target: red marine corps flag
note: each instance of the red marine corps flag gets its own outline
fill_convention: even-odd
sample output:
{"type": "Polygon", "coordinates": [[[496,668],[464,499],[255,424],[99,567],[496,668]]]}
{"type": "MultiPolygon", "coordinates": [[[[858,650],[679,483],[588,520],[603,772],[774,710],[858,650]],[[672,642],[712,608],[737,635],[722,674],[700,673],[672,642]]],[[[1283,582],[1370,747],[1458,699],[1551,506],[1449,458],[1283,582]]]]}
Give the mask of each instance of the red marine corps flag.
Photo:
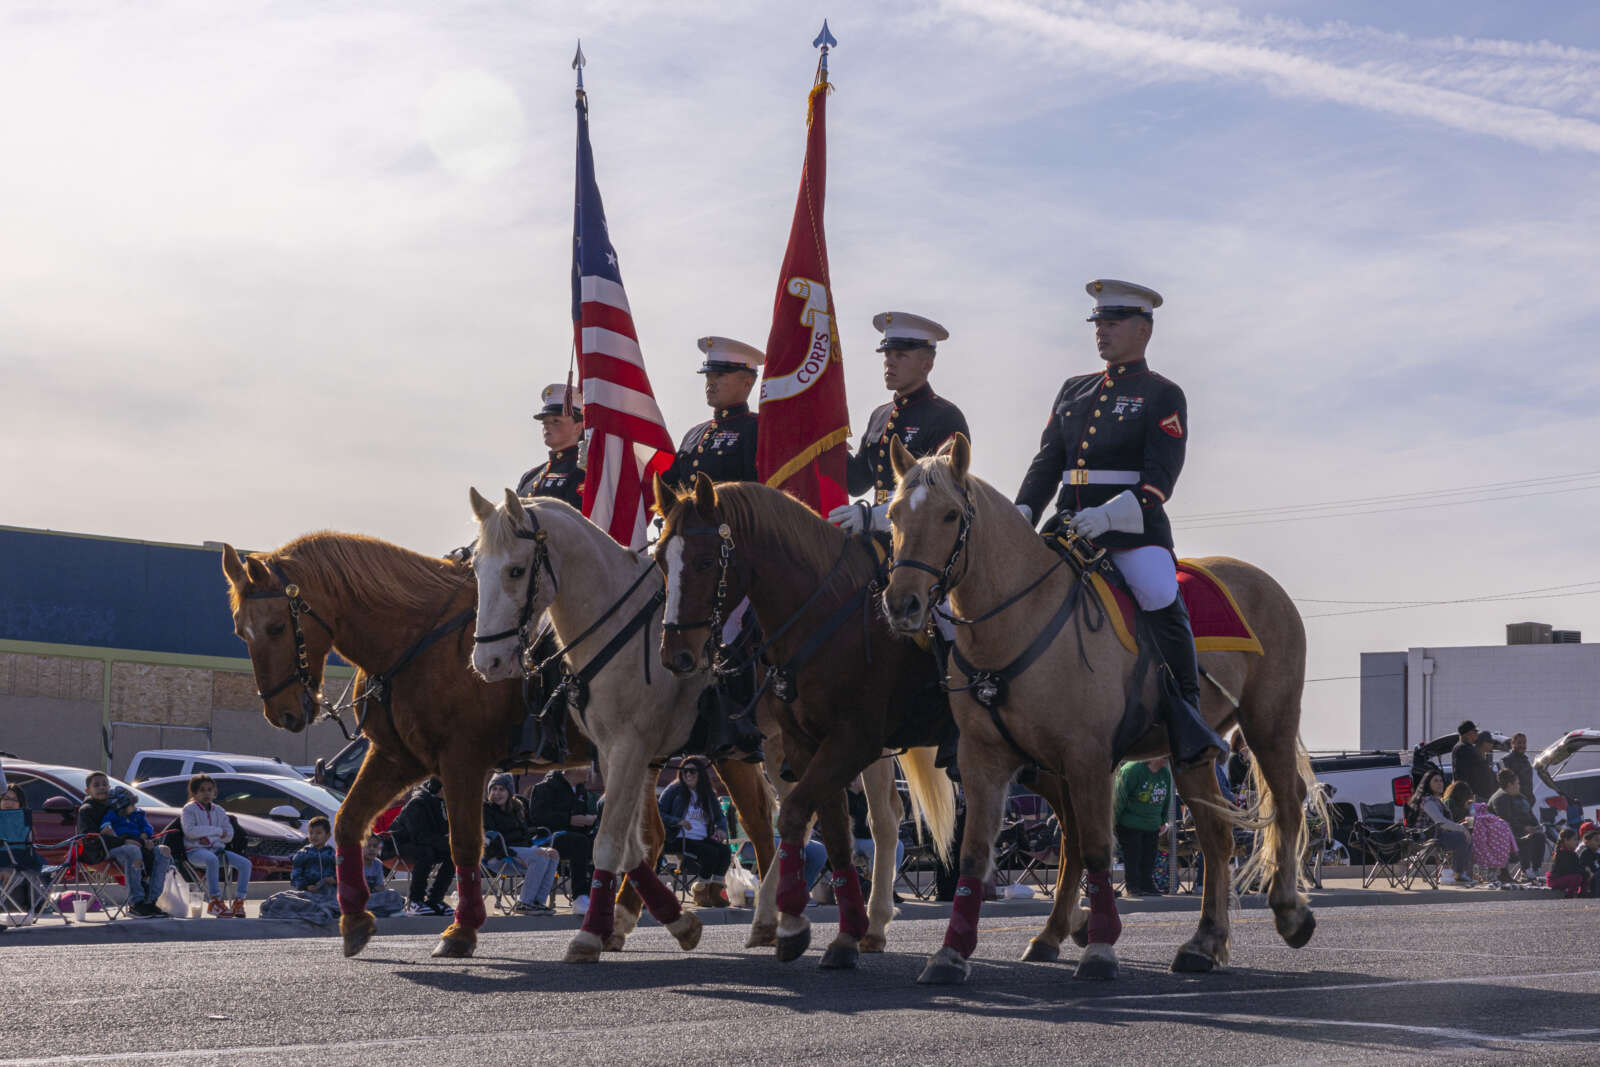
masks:
{"type": "Polygon", "coordinates": [[[828,48],[836,43],[825,24],[814,44],[822,49],[816,80],[808,101],[808,139],[798,200],[778,284],[761,390],[757,469],[763,483],[789,492],[824,516],[847,501],[845,485],[846,441],[850,435],[842,361],[834,315],[823,222],[826,172],[825,117],[828,48]]]}
{"type": "Polygon", "coordinates": [[[584,58],[580,48],[573,64],[578,71],[577,94],[578,137],[572,278],[572,311],[583,398],[587,464],[582,512],[623,546],[636,549],[644,547],[653,474],[664,472],[673,460],[673,446],[648,378],[595,178],[582,73],[584,58]]]}

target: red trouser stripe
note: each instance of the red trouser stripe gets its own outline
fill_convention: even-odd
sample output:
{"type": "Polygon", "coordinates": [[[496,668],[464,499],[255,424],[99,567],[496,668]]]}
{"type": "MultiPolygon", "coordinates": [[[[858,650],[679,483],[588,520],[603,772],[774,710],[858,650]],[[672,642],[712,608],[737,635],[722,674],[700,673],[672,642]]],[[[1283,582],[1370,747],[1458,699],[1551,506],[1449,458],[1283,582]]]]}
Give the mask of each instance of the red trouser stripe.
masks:
{"type": "Polygon", "coordinates": [[[984,892],[984,882],[979,878],[963,877],[958,880],[950,919],[943,945],[955,949],[964,958],[970,958],[976,946],[978,920],[984,892]]]}

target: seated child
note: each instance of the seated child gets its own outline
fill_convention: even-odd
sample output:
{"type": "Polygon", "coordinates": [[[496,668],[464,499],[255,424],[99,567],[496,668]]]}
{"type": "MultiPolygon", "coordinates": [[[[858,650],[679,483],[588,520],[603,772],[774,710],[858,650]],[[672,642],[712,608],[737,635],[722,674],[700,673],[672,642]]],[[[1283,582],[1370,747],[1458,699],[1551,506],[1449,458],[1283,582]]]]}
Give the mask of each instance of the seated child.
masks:
{"type": "Polygon", "coordinates": [[[366,908],[376,916],[381,917],[398,914],[405,908],[405,898],[397,891],[386,888],[386,873],[381,858],[381,841],[369,835],[363,842],[364,875],[370,895],[366,908]]]}
{"type": "Polygon", "coordinates": [[[1550,869],[1546,875],[1546,883],[1548,887],[1562,890],[1565,897],[1572,898],[1581,895],[1585,887],[1584,879],[1575,850],[1578,835],[1569,827],[1560,831],[1550,869]]]}
{"type": "Polygon", "coordinates": [[[337,862],[334,849],[328,842],[331,835],[331,825],[327,817],[319,815],[312,818],[307,825],[308,844],[293,855],[290,883],[296,889],[311,893],[332,895],[336,889],[337,862]]]}
{"type": "Polygon", "coordinates": [[[1579,836],[1582,842],[1576,853],[1578,865],[1586,880],[1584,895],[1591,897],[1600,896],[1600,826],[1587,821],[1579,828],[1579,836]]]}
{"type": "Polygon", "coordinates": [[[167,915],[155,905],[171,862],[167,850],[155,842],[153,826],[137,804],[137,797],[125,787],[119,786],[110,791],[100,829],[111,855],[122,863],[127,891],[128,914],[143,918],[163,918],[167,915]]]}

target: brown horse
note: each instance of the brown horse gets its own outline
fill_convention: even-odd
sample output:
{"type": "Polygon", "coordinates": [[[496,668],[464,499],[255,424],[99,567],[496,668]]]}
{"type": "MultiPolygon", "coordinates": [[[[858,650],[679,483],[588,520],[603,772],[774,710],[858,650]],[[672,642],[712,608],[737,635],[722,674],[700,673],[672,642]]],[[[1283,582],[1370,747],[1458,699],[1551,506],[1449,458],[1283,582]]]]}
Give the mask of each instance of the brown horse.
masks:
{"type": "MultiPolygon", "coordinates": [[[[321,684],[327,654],[333,649],[361,670],[356,691],[367,693],[361,727],[371,746],[334,823],[341,924],[346,956],[360,952],[376,929],[361,868],[361,844],[374,818],[407,787],[430,774],[441,778],[451,829],[451,849],[458,876],[458,909],[434,951],[434,956],[471,956],[485,913],[479,878],[482,843],[483,787],[487,775],[503,759],[526,710],[520,681],[486,683],[469,669],[477,588],[469,565],[422,555],[370,537],[324,532],[301,537],[266,555],[242,557],[229,545],[222,552],[236,631],[248,646],[266,719],[289,731],[302,731],[322,709],[321,684]]],[[[753,820],[771,821],[771,796],[757,766],[725,762],[718,767],[741,809],[753,820]]],[[[618,950],[640,914],[642,901],[631,884],[618,901],[618,928],[606,947],[618,950]]],[[[658,810],[651,804],[640,813],[641,828],[653,861],[665,838],[658,810]]],[[[568,722],[569,761],[561,766],[586,766],[594,756],[592,743],[568,722]]],[[[764,869],[775,849],[757,837],[758,861],[764,869]]]]}
{"type": "MultiPolygon", "coordinates": [[[[982,881],[989,871],[1007,783],[1029,762],[1060,776],[1070,793],[1079,851],[1068,852],[1069,817],[1063,812],[1064,856],[1056,910],[1062,912],[1062,888],[1074,895],[1082,867],[1091,904],[1079,977],[1112,978],[1118,970],[1113,946],[1121,927],[1110,882],[1113,749],[1135,663],[1110,626],[1085,623],[1085,599],[1095,597],[1074,567],[1066,567],[1006,498],[969,472],[970,445],[960,436],[938,454],[917,461],[896,441],[891,457],[900,484],[889,509],[896,562],[883,596],[891,626],[902,635],[922,632],[943,592],[959,620],[953,661],[970,665],[951,674],[951,701],[961,732],[958,759],[968,799],[958,891],[943,949],[933,955],[919,980],[930,985],[965,981],[974,948],[982,881]]],[[[1194,937],[1179,949],[1174,971],[1208,971],[1228,960],[1229,866],[1234,825],[1251,825],[1261,831],[1261,846],[1240,876],[1242,884],[1265,883],[1279,934],[1294,948],[1309,942],[1316,921],[1296,882],[1306,841],[1303,808],[1314,779],[1298,731],[1305,658],[1304,627],[1290,598],[1268,574],[1237,559],[1209,558],[1203,563],[1227,585],[1264,644],[1265,653],[1204,653],[1200,662],[1212,680],[1200,710],[1216,729],[1237,721],[1253,751],[1258,809],[1245,817],[1224,808],[1213,767],[1208,764],[1178,772],[1178,787],[1192,808],[1206,867],[1202,913],[1194,937]]],[[[1152,725],[1125,755],[1146,760],[1167,752],[1166,731],[1152,725]]],[[[1154,672],[1148,672],[1139,695],[1145,708],[1156,700],[1154,672]]],[[[1029,958],[1049,958],[1054,945],[1036,940],[1029,958]]],[[[1063,930],[1054,913],[1047,933],[1057,946],[1063,930]]]]}
{"type": "MultiPolygon", "coordinates": [[[[767,684],[780,699],[777,716],[784,749],[799,780],[779,808],[778,959],[796,959],[810,944],[802,853],[813,815],[828,851],[840,913],[840,932],[821,959],[823,968],[854,967],[869,925],[852,862],[853,847],[845,799],[846,785],[892,746],[929,744],[914,728],[930,694],[938,702],[936,664],[916,643],[892,636],[876,608],[871,594],[881,563],[870,541],[850,537],[783,492],[755,483],[714,484],[702,473],[689,494],[677,499],[658,479],[654,488],[667,516],[655,556],[668,581],[661,649],[661,662],[677,674],[689,674],[708,668],[710,641],[728,612],[747,595],[766,638],[767,684]]],[[[934,769],[931,747],[910,747],[902,757],[915,808],[931,828],[934,848],[945,856],[953,830],[954,794],[948,778],[934,769]]]]}

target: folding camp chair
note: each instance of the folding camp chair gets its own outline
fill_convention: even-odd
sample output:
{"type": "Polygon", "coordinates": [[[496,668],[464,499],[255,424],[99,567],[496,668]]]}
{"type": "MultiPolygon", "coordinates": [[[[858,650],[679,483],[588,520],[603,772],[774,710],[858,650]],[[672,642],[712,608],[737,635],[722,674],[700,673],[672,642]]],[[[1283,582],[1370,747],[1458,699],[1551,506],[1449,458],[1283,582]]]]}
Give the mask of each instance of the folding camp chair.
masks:
{"type": "MultiPolygon", "coordinates": [[[[503,914],[511,913],[518,901],[527,875],[527,869],[516,856],[508,851],[503,856],[490,858],[486,853],[480,864],[480,872],[486,891],[503,914]]],[[[489,831],[488,836],[492,843],[501,838],[497,832],[489,831]]]]}
{"type": "Polygon", "coordinates": [[[1401,823],[1393,820],[1393,804],[1361,804],[1361,817],[1352,829],[1351,844],[1353,849],[1360,849],[1362,856],[1362,886],[1367,889],[1381,876],[1392,887],[1399,886],[1406,876],[1402,866],[1414,852],[1416,843],[1411,832],[1401,823]]]}
{"type": "Polygon", "coordinates": [[[938,887],[938,861],[931,844],[920,836],[915,819],[905,819],[899,827],[899,837],[906,847],[896,872],[896,885],[904,885],[909,892],[919,900],[931,900],[936,896],[938,887]]]}
{"type": "MultiPolygon", "coordinates": [[[[57,907],[55,895],[71,869],[68,863],[46,864],[37,851],[26,812],[21,810],[0,811],[0,915],[7,926],[29,925],[52,912],[66,924],[71,922],[57,907]]],[[[80,838],[73,838],[64,843],[66,853],[70,855],[80,838]]]]}

